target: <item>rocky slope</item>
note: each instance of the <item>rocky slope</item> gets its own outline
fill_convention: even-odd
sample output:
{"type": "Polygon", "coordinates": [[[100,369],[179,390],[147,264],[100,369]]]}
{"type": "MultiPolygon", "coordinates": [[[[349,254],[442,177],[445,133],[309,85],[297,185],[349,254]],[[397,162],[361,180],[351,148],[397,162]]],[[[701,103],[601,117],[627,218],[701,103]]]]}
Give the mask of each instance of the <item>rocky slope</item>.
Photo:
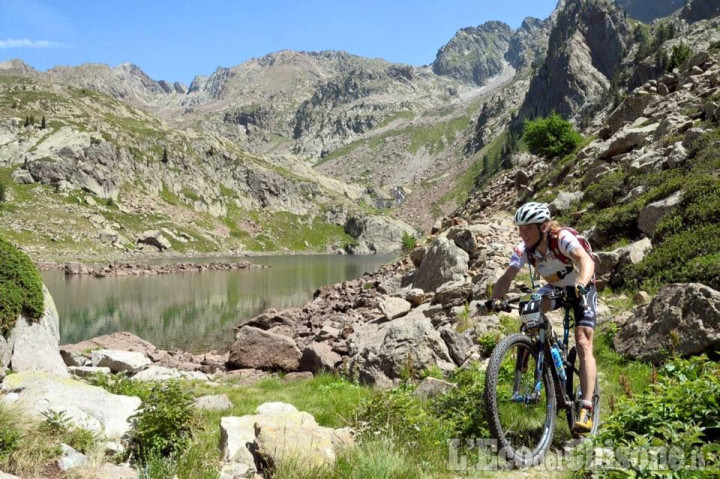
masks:
{"type": "Polygon", "coordinates": [[[344,231],[345,222],[367,217],[362,207],[362,190],[319,175],[301,162],[285,161],[282,166],[250,154],[222,136],[172,128],[162,120],[108,96],[83,88],[11,75],[18,72],[16,63],[13,69],[5,68],[0,76],[0,108],[4,119],[0,124],[0,162],[7,200],[2,204],[3,234],[36,255],[59,253],[88,255],[144,249],[189,251],[277,250],[282,249],[328,251],[354,243],[368,251],[386,251],[399,248],[401,232],[412,230],[388,217],[378,217],[387,231],[380,240],[355,227],[355,240],[344,231]],[[289,242],[286,236],[289,230],[295,233],[289,242]]]}

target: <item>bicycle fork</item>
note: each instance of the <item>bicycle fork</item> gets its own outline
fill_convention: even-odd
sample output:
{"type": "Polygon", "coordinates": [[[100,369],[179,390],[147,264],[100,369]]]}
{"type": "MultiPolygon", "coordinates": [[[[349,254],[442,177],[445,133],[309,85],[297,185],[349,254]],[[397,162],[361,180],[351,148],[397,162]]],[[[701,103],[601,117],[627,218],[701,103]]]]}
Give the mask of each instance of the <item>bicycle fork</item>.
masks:
{"type": "MultiPolygon", "coordinates": [[[[528,404],[534,404],[539,402],[542,389],[542,374],[544,363],[544,350],[540,349],[538,353],[537,362],[534,375],[534,386],[532,391],[528,394],[521,390],[522,375],[526,374],[531,352],[526,350],[520,351],[517,354],[513,389],[513,394],[510,401],[514,402],[528,404]]],[[[544,331],[541,330],[539,344],[543,344],[544,338],[544,331]]]]}

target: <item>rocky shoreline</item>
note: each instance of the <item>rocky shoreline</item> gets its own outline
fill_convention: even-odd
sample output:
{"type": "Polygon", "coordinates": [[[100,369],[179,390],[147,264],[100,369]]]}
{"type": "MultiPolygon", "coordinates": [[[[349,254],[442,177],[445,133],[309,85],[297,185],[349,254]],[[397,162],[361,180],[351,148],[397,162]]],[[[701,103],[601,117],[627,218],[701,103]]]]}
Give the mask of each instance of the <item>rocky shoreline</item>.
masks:
{"type": "Polygon", "coordinates": [[[117,262],[98,267],[94,267],[79,263],[68,263],[45,269],[63,269],[66,276],[83,275],[93,276],[97,278],[127,276],[154,275],[212,271],[223,271],[249,269],[264,269],[270,267],[266,265],[259,265],[244,261],[237,262],[214,262],[201,264],[188,262],[164,264],[121,263],[117,262]]]}

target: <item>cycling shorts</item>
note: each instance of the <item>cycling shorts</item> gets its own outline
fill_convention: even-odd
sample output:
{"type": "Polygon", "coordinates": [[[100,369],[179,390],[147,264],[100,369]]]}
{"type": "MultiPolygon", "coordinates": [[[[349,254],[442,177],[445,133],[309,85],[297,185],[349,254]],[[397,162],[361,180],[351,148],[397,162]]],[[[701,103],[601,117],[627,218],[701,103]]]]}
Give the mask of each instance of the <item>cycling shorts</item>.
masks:
{"type": "MultiPolygon", "coordinates": [[[[595,284],[590,284],[585,295],[585,305],[581,298],[574,298],[571,302],[576,326],[584,326],[595,330],[597,313],[597,290],[595,284]]],[[[538,292],[542,297],[562,291],[562,288],[557,288],[551,285],[547,284],[540,288],[538,292]]],[[[551,305],[549,310],[554,310],[561,307],[560,301],[550,299],[551,305]]]]}

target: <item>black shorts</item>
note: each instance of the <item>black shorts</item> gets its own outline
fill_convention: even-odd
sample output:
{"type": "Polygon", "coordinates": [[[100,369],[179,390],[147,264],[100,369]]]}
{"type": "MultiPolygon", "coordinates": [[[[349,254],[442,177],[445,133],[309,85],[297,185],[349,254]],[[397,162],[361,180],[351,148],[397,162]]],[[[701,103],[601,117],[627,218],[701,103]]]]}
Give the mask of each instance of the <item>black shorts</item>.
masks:
{"type": "MultiPolygon", "coordinates": [[[[580,298],[576,298],[571,301],[572,305],[573,313],[575,320],[575,326],[583,326],[595,329],[597,321],[597,290],[594,284],[587,287],[587,292],[584,297],[586,305],[580,298]]],[[[562,289],[549,285],[545,285],[538,292],[542,297],[562,289]]],[[[554,310],[561,307],[560,301],[555,300],[551,300],[550,310],[554,310]]]]}

